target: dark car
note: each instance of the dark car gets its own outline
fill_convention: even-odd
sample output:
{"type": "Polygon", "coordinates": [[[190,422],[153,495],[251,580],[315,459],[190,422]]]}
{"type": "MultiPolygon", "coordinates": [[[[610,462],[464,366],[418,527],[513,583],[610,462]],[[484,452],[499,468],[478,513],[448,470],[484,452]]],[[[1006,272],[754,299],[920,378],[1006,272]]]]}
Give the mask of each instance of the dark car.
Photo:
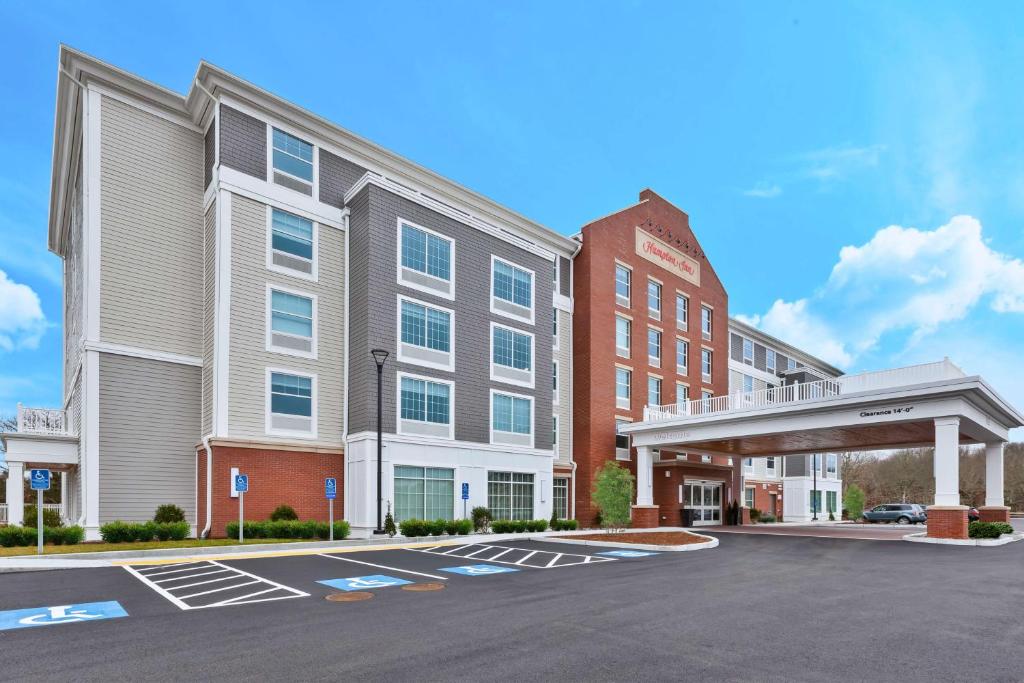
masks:
{"type": "Polygon", "coordinates": [[[902,504],[888,504],[878,505],[862,514],[869,523],[884,522],[894,522],[903,524],[922,523],[927,522],[927,516],[924,510],[918,505],[901,503],[902,504]]]}
{"type": "Polygon", "coordinates": [[[968,519],[970,522],[979,521],[980,519],[980,514],[978,510],[973,506],[968,509],[968,519]]]}

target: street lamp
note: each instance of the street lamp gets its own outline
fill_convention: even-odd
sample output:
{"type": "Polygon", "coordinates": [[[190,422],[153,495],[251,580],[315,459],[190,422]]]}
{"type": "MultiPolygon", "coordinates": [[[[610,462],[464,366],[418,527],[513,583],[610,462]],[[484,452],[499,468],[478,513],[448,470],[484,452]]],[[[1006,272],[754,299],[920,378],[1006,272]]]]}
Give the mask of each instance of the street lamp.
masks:
{"type": "Polygon", "coordinates": [[[382,373],[384,364],[389,355],[388,351],[381,349],[372,349],[371,354],[377,367],[377,526],[373,533],[378,536],[384,533],[382,525],[382,418],[382,373]]]}

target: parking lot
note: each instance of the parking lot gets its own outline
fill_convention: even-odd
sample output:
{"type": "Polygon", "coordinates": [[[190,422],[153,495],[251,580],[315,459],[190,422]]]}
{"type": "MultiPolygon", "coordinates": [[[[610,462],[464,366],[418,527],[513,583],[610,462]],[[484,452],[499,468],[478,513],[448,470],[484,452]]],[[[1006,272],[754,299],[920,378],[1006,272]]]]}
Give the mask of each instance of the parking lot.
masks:
{"type": "Polygon", "coordinates": [[[0,575],[0,611],[25,610],[28,626],[0,631],[6,657],[0,680],[254,678],[408,680],[586,679],[851,680],[1019,679],[1024,662],[1022,627],[1024,543],[986,549],[840,539],[721,534],[719,548],[685,553],[642,553],[536,541],[430,546],[407,549],[212,560],[0,575]]]}

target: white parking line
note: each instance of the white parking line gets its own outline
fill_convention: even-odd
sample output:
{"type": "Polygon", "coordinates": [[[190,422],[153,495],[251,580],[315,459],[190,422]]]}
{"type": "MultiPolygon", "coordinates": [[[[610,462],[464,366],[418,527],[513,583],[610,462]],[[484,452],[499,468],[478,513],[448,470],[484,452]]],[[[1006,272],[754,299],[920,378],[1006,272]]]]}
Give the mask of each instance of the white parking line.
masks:
{"type": "MultiPolygon", "coordinates": [[[[541,569],[562,567],[586,564],[592,564],[615,561],[614,557],[600,557],[590,555],[539,550],[531,551],[525,548],[479,544],[480,549],[464,554],[451,551],[439,552],[437,549],[445,546],[438,546],[430,548],[405,548],[409,551],[463,558],[471,558],[488,562],[541,569]],[[520,551],[528,554],[518,560],[514,561],[496,559],[512,551],[520,551]],[[489,550],[502,550],[491,557],[477,556],[489,550]]],[[[462,548],[473,548],[473,544],[462,548]]]]}
{"type": "MultiPolygon", "coordinates": [[[[538,552],[539,551],[532,551],[525,556],[519,560],[514,563],[517,565],[521,565],[538,552]]],[[[531,565],[526,565],[529,566],[531,565]]]]}
{"type": "Polygon", "coordinates": [[[448,580],[447,577],[420,572],[377,564],[329,554],[320,554],[319,556],[332,559],[360,564],[403,573],[441,580],[448,580]]]}
{"type": "MultiPolygon", "coordinates": [[[[224,573],[230,571],[225,569],[217,569],[217,570],[195,574],[191,574],[184,576],[166,578],[154,581],[157,584],[175,581],[179,581],[185,579],[190,579],[213,574],[224,573]]],[[[175,586],[176,588],[180,588],[182,586],[175,586]]]]}
{"type": "Polygon", "coordinates": [[[552,567],[563,555],[562,553],[558,553],[545,567],[546,568],[552,567]]]}
{"type": "Polygon", "coordinates": [[[148,571],[128,565],[125,569],[160,595],[183,610],[189,610],[278,600],[310,596],[307,593],[250,573],[212,560],[183,563],[181,568],[156,572],[148,571]],[[258,585],[264,588],[223,600],[211,602],[196,599],[204,596],[258,585]],[[205,585],[230,581],[230,584],[197,592],[182,594],[184,590],[205,585]],[[192,579],[216,574],[228,575],[202,581],[192,581],[192,579]],[[172,575],[158,581],[150,577],[172,575]],[[171,581],[185,581],[176,585],[165,585],[171,581]],[[263,597],[269,593],[280,593],[272,597],[263,597]]]}

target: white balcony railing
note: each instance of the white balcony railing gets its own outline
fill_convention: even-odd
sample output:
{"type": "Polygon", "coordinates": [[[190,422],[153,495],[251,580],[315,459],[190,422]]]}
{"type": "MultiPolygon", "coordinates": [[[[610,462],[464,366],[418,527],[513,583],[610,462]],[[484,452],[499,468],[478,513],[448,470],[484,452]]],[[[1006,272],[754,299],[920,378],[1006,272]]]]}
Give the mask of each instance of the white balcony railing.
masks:
{"type": "MultiPolygon", "coordinates": [[[[0,504],[0,524],[4,524],[8,523],[8,504],[0,504]]],[[[44,511],[52,510],[62,514],[62,505],[58,503],[58,504],[43,504],[44,511]]],[[[28,526],[35,526],[35,519],[31,520],[23,520],[28,526]]],[[[32,504],[26,501],[26,505],[32,504]]]]}
{"type": "Polygon", "coordinates": [[[17,432],[22,433],[48,435],[66,435],[68,431],[65,411],[57,409],[29,408],[18,404],[17,417],[17,432]]]}

